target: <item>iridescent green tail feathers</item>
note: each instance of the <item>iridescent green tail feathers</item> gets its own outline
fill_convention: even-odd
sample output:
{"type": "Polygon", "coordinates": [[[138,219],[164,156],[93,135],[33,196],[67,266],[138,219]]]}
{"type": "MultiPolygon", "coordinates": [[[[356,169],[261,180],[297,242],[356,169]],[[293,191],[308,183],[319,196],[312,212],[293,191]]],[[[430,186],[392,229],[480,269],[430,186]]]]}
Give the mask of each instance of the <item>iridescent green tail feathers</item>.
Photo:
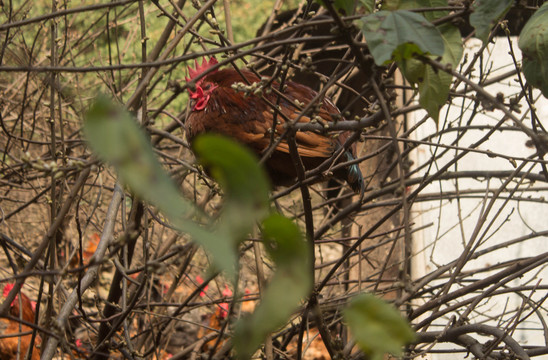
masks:
{"type": "MultiPolygon", "coordinates": [[[[355,164],[349,165],[346,170],[346,180],[347,182],[355,193],[362,194],[365,189],[365,185],[363,176],[358,164],[356,162],[355,164]]],[[[354,156],[348,151],[345,152],[347,161],[355,160],[354,156]]]]}

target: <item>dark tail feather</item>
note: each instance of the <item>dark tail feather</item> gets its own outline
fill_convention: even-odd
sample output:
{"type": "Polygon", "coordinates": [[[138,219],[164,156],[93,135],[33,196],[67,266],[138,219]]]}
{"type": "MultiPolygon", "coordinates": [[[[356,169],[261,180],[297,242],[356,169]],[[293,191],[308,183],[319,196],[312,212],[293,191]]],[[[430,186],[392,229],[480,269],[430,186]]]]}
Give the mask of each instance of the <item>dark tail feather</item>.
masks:
{"type": "MultiPolygon", "coordinates": [[[[347,169],[346,180],[355,193],[362,194],[365,190],[365,186],[364,179],[358,164],[351,164],[347,169]]],[[[348,150],[345,154],[346,154],[347,161],[355,160],[353,156],[348,150]]]]}
{"type": "MultiPolygon", "coordinates": [[[[329,179],[328,184],[328,190],[326,193],[328,199],[332,199],[337,197],[341,189],[342,181],[346,181],[353,191],[357,194],[362,195],[365,191],[365,185],[363,176],[358,164],[353,164],[336,171],[333,178],[329,179]]],[[[339,162],[346,162],[356,160],[350,151],[345,151],[344,155],[339,162]]]]}

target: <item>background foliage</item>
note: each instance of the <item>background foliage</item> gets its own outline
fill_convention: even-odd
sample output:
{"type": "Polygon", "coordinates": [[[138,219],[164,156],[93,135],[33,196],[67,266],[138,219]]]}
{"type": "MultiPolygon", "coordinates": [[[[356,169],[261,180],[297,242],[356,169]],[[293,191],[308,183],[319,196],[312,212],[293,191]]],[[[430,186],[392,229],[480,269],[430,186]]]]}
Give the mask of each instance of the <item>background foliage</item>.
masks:
{"type": "MultiPolygon", "coordinates": [[[[524,204],[536,204],[545,210],[547,135],[537,106],[541,97],[529,84],[546,93],[545,18],[545,4],[525,28],[519,46],[526,56],[522,62],[509,41],[511,64],[502,74],[489,66],[490,42],[518,34],[541,4],[534,1],[333,1],[312,2],[284,1],[138,1],[6,1],[1,4],[0,46],[1,204],[1,281],[17,284],[0,307],[0,314],[6,316],[20,286],[35,301],[38,322],[31,329],[43,358],[224,358],[238,353],[240,357],[292,358],[382,358],[384,351],[416,358],[425,354],[472,353],[476,358],[533,357],[548,354],[548,344],[527,344],[515,335],[523,328],[546,335],[543,272],[548,256],[540,250],[533,256],[515,251],[513,256],[486,267],[483,259],[506,247],[535,245],[548,231],[540,225],[528,235],[508,239],[500,235],[513,212],[520,212],[520,225],[530,227],[524,204]],[[302,82],[335,100],[348,122],[298,124],[287,131],[352,131],[358,144],[360,166],[366,177],[366,193],[360,198],[339,187],[337,198],[328,197],[320,184],[272,189],[252,157],[236,145],[218,138],[203,138],[195,150],[203,162],[199,166],[184,137],[184,120],[187,113],[186,67],[204,56],[215,56],[226,66],[246,66],[264,74],[302,82]],[[443,243],[450,232],[442,222],[420,225],[417,205],[435,203],[441,214],[448,203],[457,204],[458,217],[450,227],[460,228],[460,238],[450,238],[455,256],[440,264],[433,261],[417,276],[417,259],[443,243]],[[499,133],[513,133],[529,156],[490,150],[499,133]],[[434,241],[418,249],[417,233],[438,226],[434,241]],[[510,93],[493,93],[488,86],[512,80],[516,84],[510,93]],[[476,35],[482,42],[477,51],[463,55],[463,47],[476,35]],[[486,166],[476,171],[467,168],[468,158],[478,155],[486,166]],[[521,300],[516,306],[509,296],[501,308],[499,298],[511,293],[521,300]],[[470,198],[480,212],[478,216],[465,205],[470,198]],[[202,168],[214,168],[212,179],[202,168]],[[480,114],[489,116],[491,121],[478,120],[480,114]]],[[[322,172],[306,173],[309,184],[322,180],[322,172]]]]}

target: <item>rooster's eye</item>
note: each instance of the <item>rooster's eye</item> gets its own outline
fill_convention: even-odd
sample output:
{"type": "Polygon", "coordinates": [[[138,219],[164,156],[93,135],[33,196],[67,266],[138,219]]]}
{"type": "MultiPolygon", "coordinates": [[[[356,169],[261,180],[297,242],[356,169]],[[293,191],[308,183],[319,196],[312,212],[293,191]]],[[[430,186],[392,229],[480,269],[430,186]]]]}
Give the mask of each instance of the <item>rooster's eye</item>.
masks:
{"type": "Polygon", "coordinates": [[[211,88],[211,84],[207,84],[202,88],[206,91],[209,90],[211,88]]]}

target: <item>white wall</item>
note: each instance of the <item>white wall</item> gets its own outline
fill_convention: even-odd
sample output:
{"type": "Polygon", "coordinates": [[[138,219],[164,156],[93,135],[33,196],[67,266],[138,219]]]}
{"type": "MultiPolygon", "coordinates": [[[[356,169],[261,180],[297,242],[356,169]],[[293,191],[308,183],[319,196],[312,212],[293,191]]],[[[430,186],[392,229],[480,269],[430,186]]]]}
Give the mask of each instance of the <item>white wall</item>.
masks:
{"type": "MultiPolygon", "coordinates": [[[[490,202],[488,189],[497,190],[505,179],[493,179],[489,181],[482,178],[436,182],[425,189],[422,194],[436,194],[455,191],[458,186],[459,191],[480,190],[473,198],[462,198],[460,203],[455,200],[432,201],[415,203],[412,216],[416,227],[432,223],[427,229],[414,234],[414,279],[458,258],[471,238],[483,208],[490,202]]],[[[548,187],[547,183],[527,181],[519,186],[513,181],[508,188],[520,187],[512,200],[505,204],[503,199],[496,200],[488,216],[488,222],[481,227],[480,235],[492,219],[493,224],[481,241],[480,250],[537,231],[548,231],[548,204],[543,198],[548,199],[548,191],[539,191],[534,188],[548,187]],[[518,197],[532,197],[540,202],[518,201],[518,197]]],[[[478,279],[493,274],[495,270],[485,273],[478,272],[514,258],[537,255],[548,250],[548,237],[539,237],[491,253],[467,264],[465,270],[475,271],[469,278],[478,279]]],[[[504,131],[496,133],[478,149],[518,158],[531,156],[535,150],[526,146],[527,137],[522,132],[504,131]]],[[[452,167],[450,171],[514,170],[512,163],[501,157],[492,158],[484,154],[470,153],[458,162],[458,168],[452,167]]],[[[503,320],[496,317],[505,308],[519,307],[522,299],[516,295],[502,295],[482,304],[480,310],[495,317],[488,320],[482,315],[472,314],[471,323],[487,322],[503,329],[506,324],[497,322],[503,320]]],[[[489,79],[514,69],[507,39],[500,39],[485,52],[490,55],[484,62],[484,66],[492,69],[489,79]]],[[[513,337],[523,345],[544,345],[544,338],[538,321],[533,318],[518,328],[528,327],[528,331],[518,331],[513,337]]],[[[439,129],[446,128],[449,122],[454,127],[458,126],[462,100],[458,99],[451,107],[446,107],[441,111],[439,129]]],[[[499,91],[508,96],[517,94],[521,89],[513,76],[500,84],[486,88],[494,97],[499,91]]],[[[540,273],[531,273],[509,285],[538,283],[548,285],[548,270],[542,269],[540,273]]],[[[482,114],[473,119],[471,125],[495,125],[503,116],[499,110],[482,114]]],[[[422,164],[429,159],[436,150],[434,146],[420,146],[413,154],[415,164],[422,164]]],[[[468,147],[484,135],[486,130],[471,130],[462,137],[458,146],[468,147]]],[[[437,130],[435,123],[430,119],[427,124],[421,126],[413,136],[420,141],[437,130]]],[[[544,97],[536,103],[538,117],[548,128],[548,101],[544,97]]],[[[472,112],[473,100],[467,99],[464,103],[465,110],[460,126],[466,125],[472,112]]],[[[459,151],[452,150],[435,163],[431,173],[452,159],[459,151]]],[[[481,46],[481,42],[474,39],[469,42],[466,52],[470,59],[481,46]]],[[[431,141],[449,145],[455,139],[456,133],[449,133],[431,141]]],[[[531,123],[527,105],[523,100],[520,116],[525,116],[523,123],[530,127],[531,123]]],[[[460,355],[438,355],[433,358],[464,358],[460,355]]],[[[447,319],[439,322],[440,328],[430,328],[429,330],[439,330],[448,323],[447,319]]],[[[546,291],[538,291],[532,297],[538,299],[545,295],[546,291]]],[[[424,112],[411,119],[412,123],[422,119],[424,112]]],[[[513,40],[514,51],[519,55],[517,40],[513,40]]],[[[538,173],[541,167],[537,164],[531,172],[538,173]]],[[[514,126],[508,120],[505,126],[514,126]]],[[[524,170],[529,170],[532,166],[526,165],[524,170]]],[[[510,319],[512,315],[506,315],[503,319],[510,319]]],[[[515,159],[518,165],[522,161],[515,159]]],[[[474,75],[479,75],[477,68],[474,75]]]]}

